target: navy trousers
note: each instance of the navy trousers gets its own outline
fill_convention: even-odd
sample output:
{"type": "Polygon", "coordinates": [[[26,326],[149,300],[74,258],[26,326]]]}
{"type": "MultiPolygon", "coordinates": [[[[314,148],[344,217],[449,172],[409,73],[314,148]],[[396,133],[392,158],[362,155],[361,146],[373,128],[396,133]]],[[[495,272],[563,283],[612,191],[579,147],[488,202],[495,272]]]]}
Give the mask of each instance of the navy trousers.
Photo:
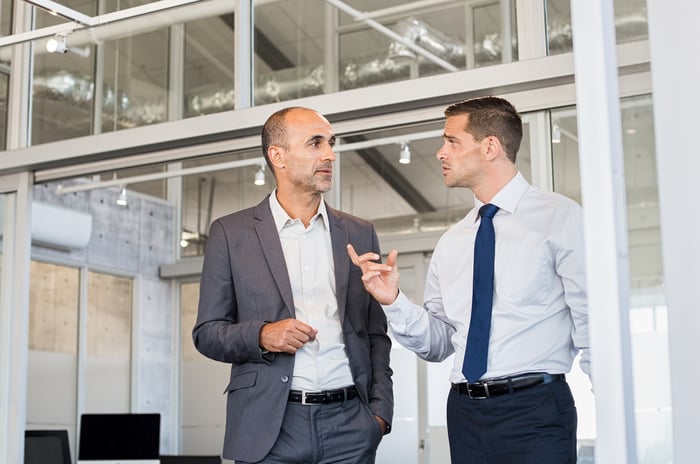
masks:
{"type": "Polygon", "coordinates": [[[447,424],[452,464],[576,464],[576,440],[577,414],[570,388],[566,382],[556,382],[532,387],[512,393],[484,399],[473,399],[452,389],[449,394],[447,408],[447,424]]]}

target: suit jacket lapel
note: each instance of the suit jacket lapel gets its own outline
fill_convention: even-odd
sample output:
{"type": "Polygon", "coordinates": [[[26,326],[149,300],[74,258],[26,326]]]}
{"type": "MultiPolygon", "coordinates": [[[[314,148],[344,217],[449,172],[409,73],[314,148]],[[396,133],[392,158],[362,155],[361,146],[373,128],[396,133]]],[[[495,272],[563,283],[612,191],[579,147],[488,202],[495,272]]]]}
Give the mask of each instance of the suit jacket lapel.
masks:
{"type": "Polygon", "coordinates": [[[336,295],[338,307],[338,311],[341,323],[345,320],[346,306],[350,265],[350,261],[348,256],[346,247],[349,241],[348,233],[341,219],[336,211],[326,205],[329,219],[333,255],[335,271],[336,295]]]}
{"type": "MultiPolygon", "coordinates": [[[[291,317],[295,317],[293,295],[285,259],[283,253],[279,236],[269,205],[269,195],[255,208],[255,216],[259,222],[255,225],[255,229],[260,241],[265,259],[284,302],[291,317]]],[[[256,263],[250,263],[252,266],[256,263]]]]}

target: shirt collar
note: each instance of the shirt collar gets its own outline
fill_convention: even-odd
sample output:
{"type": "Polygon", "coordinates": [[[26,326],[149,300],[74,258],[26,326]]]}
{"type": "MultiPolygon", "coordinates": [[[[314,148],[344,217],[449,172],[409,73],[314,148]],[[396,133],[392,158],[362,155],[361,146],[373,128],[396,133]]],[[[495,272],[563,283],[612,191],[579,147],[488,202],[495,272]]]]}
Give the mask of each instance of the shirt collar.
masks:
{"type": "MultiPolygon", "coordinates": [[[[499,207],[499,209],[504,210],[510,213],[513,213],[521,199],[529,187],[529,184],[519,171],[489,202],[499,207]]],[[[475,197],[475,207],[474,209],[477,213],[474,218],[474,222],[478,217],[478,211],[484,203],[475,197]]]]}
{"type": "MultiPolygon", "coordinates": [[[[275,187],[269,198],[269,202],[271,210],[277,231],[281,232],[286,225],[294,221],[283,208],[276,197],[277,190],[275,187]]],[[[319,216],[320,216],[326,230],[329,230],[328,214],[326,208],[325,201],[321,199],[316,215],[312,218],[311,223],[319,216]]]]}

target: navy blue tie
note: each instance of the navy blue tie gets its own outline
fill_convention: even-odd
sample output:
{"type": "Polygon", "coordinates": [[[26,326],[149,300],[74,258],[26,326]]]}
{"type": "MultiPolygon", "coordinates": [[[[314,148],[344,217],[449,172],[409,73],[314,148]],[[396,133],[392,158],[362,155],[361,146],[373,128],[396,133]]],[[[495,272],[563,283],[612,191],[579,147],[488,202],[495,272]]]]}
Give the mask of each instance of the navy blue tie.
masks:
{"type": "Polygon", "coordinates": [[[492,220],[499,208],[491,204],[486,204],[480,208],[479,213],[481,222],[476,235],[474,253],[473,285],[472,308],[463,367],[463,373],[468,382],[477,382],[487,370],[487,360],[493,299],[495,236],[492,220]]]}

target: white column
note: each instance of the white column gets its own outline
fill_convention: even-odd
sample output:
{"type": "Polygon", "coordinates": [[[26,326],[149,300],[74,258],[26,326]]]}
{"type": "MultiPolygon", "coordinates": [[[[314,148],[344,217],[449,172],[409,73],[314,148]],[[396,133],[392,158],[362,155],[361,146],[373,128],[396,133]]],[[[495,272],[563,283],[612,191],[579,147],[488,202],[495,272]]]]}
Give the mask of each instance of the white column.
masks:
{"type": "MultiPolygon", "coordinates": [[[[28,171],[17,174],[17,187],[16,202],[8,207],[14,207],[13,211],[5,211],[5,220],[10,221],[11,232],[3,237],[3,254],[10,254],[9,258],[3,257],[2,282],[2,293],[0,303],[0,389],[2,398],[0,407],[0,462],[10,464],[24,463],[24,434],[26,419],[29,313],[29,275],[32,185],[33,177],[28,171]]],[[[19,44],[12,48],[12,71],[9,84],[9,100],[7,120],[7,150],[27,147],[31,131],[29,121],[31,69],[31,44],[19,44]]],[[[21,1],[14,1],[13,33],[23,32],[32,28],[32,7],[21,1]]]]}
{"type": "Polygon", "coordinates": [[[18,183],[16,201],[8,201],[4,212],[5,230],[3,235],[2,292],[0,296],[0,388],[2,392],[0,400],[0,448],[0,462],[11,464],[19,464],[24,462],[24,433],[26,422],[27,383],[29,324],[29,270],[31,215],[31,176],[27,171],[17,175],[18,183]]]}
{"type": "Polygon", "coordinates": [[[694,463],[698,461],[697,443],[700,426],[700,401],[697,390],[700,380],[700,372],[697,368],[697,339],[700,332],[700,286],[697,281],[700,274],[700,215],[694,203],[698,197],[695,179],[700,171],[700,158],[696,152],[700,102],[700,90],[698,83],[700,64],[696,56],[698,40],[698,23],[700,19],[700,3],[680,0],[647,0],[649,29],[654,115],[663,260],[668,315],[674,462],[678,464],[694,463]]]}
{"type": "Polygon", "coordinates": [[[592,358],[592,372],[597,418],[596,463],[637,463],[636,448],[633,385],[629,322],[629,266],[626,215],[625,184],[620,115],[613,4],[605,0],[571,0],[573,36],[582,200],[584,208],[584,229],[587,251],[586,255],[588,288],[590,342],[592,358]]]}

